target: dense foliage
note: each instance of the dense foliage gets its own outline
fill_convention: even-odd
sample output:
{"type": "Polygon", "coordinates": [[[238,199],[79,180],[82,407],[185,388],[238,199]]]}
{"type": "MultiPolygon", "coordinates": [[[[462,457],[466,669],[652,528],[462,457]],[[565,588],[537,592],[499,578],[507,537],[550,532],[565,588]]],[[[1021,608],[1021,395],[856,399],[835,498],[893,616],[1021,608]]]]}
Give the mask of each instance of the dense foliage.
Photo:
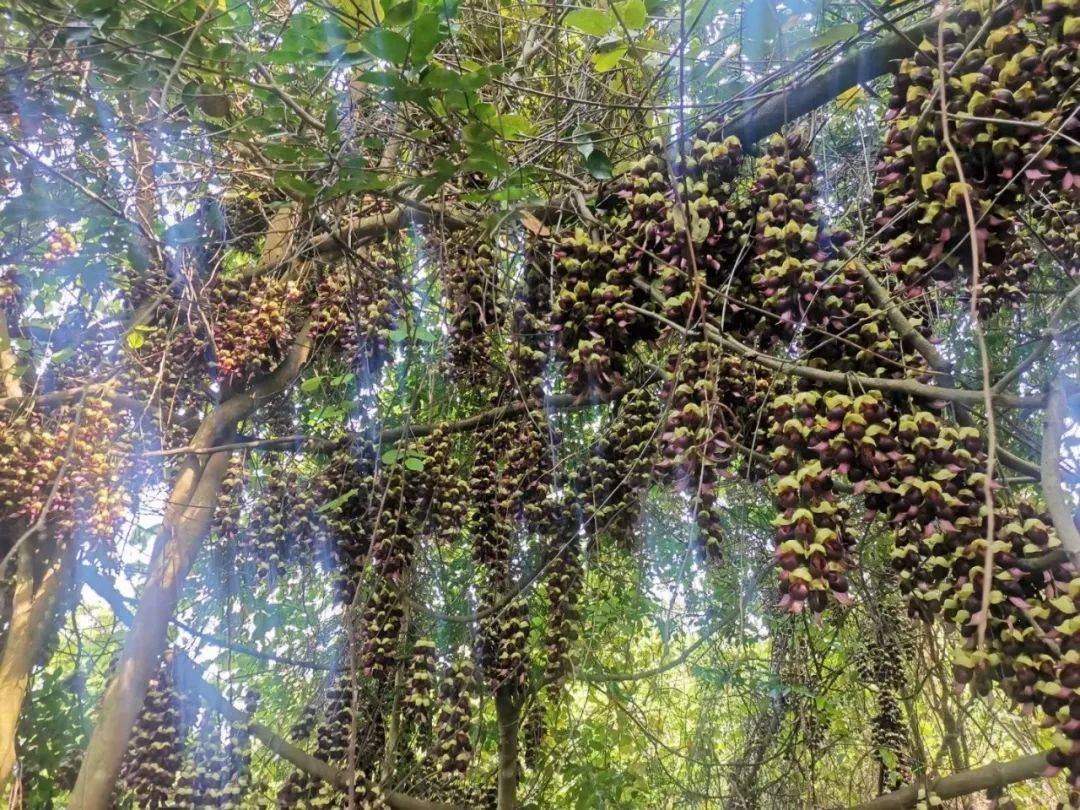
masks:
{"type": "Polygon", "coordinates": [[[457,807],[957,807],[1080,806],[1080,69],[1080,4],[1075,0],[871,4],[798,0],[626,0],[588,5],[441,0],[138,0],[13,0],[0,6],[0,628],[0,781],[12,806],[89,808],[318,807],[448,810],[457,807]]]}

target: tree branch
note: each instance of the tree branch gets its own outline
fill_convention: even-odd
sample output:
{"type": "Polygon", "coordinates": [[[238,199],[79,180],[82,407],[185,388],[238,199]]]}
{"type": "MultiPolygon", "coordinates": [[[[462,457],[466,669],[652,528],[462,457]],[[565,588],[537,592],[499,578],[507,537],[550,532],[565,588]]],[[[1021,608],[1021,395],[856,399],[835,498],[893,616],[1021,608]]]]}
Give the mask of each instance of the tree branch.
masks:
{"type": "MultiPolygon", "coordinates": [[[[984,393],[980,391],[931,385],[912,379],[881,378],[830,371],[794,363],[770,356],[749,347],[723,334],[709,319],[706,329],[707,338],[768,369],[801,377],[845,389],[852,384],[862,387],[933,400],[941,400],[965,404],[983,403],[984,393]]],[[[993,398],[996,405],[1003,407],[1026,408],[1038,408],[1043,406],[1043,399],[1039,397],[1021,397],[999,394],[993,398]]]]}
{"type": "MultiPolygon", "coordinates": [[[[0,790],[6,789],[17,762],[16,739],[18,724],[33,668],[37,662],[53,625],[59,594],[69,578],[77,550],[74,538],[69,538],[62,548],[53,548],[53,560],[45,560],[45,570],[38,578],[35,571],[37,558],[45,557],[46,548],[30,542],[31,534],[25,532],[8,552],[18,554],[11,590],[10,612],[0,656],[0,790]]],[[[23,391],[17,374],[16,357],[10,346],[6,309],[0,307],[0,388],[18,398],[23,391]]],[[[56,487],[56,481],[39,520],[43,523],[56,487]]],[[[0,569],[6,569],[6,559],[0,569]]]]}
{"type": "MultiPolygon", "coordinates": [[[[725,133],[736,136],[745,144],[750,144],[781,129],[784,124],[824,106],[845,90],[887,73],[893,61],[912,55],[911,41],[918,41],[935,28],[937,18],[931,18],[865,48],[831,65],[805,82],[787,86],[759,105],[742,111],[728,121],[724,128],[725,133]]],[[[362,239],[376,237],[399,230],[412,221],[424,222],[434,220],[450,230],[459,230],[474,222],[435,209],[407,211],[407,205],[399,205],[391,210],[355,219],[341,230],[315,237],[311,243],[316,253],[325,256],[341,252],[344,247],[362,239]]],[[[536,213],[545,220],[564,211],[574,213],[574,208],[561,199],[553,198],[544,203],[536,213]]]]}
{"type": "MultiPolygon", "coordinates": [[[[172,623],[189,634],[211,645],[255,658],[264,661],[314,670],[331,672],[337,671],[338,667],[314,661],[298,659],[286,656],[280,656],[203,632],[173,617],[172,623]]],[[[84,581],[104,598],[108,598],[109,604],[115,608],[118,604],[126,610],[130,601],[112,589],[112,585],[106,577],[92,567],[82,566],[81,575],[84,581]],[[115,601],[105,595],[108,591],[110,596],[115,595],[115,601]]]]}
{"type": "Polygon", "coordinates": [[[892,62],[913,55],[910,41],[917,42],[937,28],[937,17],[932,17],[858,51],[835,63],[829,65],[826,69],[802,83],[787,86],[780,92],[757,106],[744,110],[730,119],[724,127],[725,134],[735,135],[745,144],[749,144],[780,130],[785,124],[825,105],[846,90],[879,77],[889,70],[892,62]]]}
{"type": "Polygon", "coordinates": [[[691,655],[711,638],[720,628],[719,623],[699,633],[698,637],[673,659],[648,669],[629,673],[607,672],[603,671],[572,673],[572,679],[592,683],[623,682],[647,679],[664,673],[681,665],[689,659],[691,655]]]}
{"type": "MultiPolygon", "coordinates": [[[[981,404],[984,400],[984,391],[930,385],[911,379],[878,378],[859,374],[836,372],[808,366],[777,358],[747,346],[725,334],[719,323],[713,317],[706,317],[703,333],[706,339],[727,349],[765,368],[781,373],[786,373],[834,386],[844,391],[852,384],[863,387],[934,400],[941,400],[966,404],[981,404]]],[[[1002,407],[1029,408],[1041,408],[1044,402],[1042,397],[1022,397],[1000,394],[994,397],[994,403],[1002,407]]],[[[663,304],[663,294],[653,288],[641,278],[634,281],[636,287],[650,294],[658,303],[663,304]]],[[[680,329],[685,334],[692,330],[680,329]]]]}
{"type": "MultiPolygon", "coordinates": [[[[573,410],[607,403],[619,399],[626,391],[622,388],[615,388],[608,392],[603,399],[567,394],[552,395],[542,400],[530,401],[518,400],[486,410],[472,416],[448,422],[411,425],[383,429],[379,435],[381,444],[389,444],[406,437],[419,438],[429,435],[437,428],[449,433],[463,432],[492,425],[504,418],[532,412],[538,410],[573,410]]],[[[206,455],[235,450],[266,449],[276,447],[303,446],[313,450],[330,450],[340,441],[301,434],[295,434],[290,436],[228,443],[205,447],[190,445],[183,447],[145,453],[145,457],[163,457],[187,454],[206,455]]]]}
{"type": "Polygon", "coordinates": [[[11,410],[25,406],[50,406],[66,404],[87,396],[98,397],[134,413],[144,412],[149,405],[134,398],[117,393],[114,383],[107,382],[84,385],[40,395],[10,396],[0,397],[0,411],[11,410]]]}
{"type": "MultiPolygon", "coordinates": [[[[1046,753],[1042,752],[1003,763],[997,762],[977,768],[956,773],[932,783],[930,787],[937,796],[944,800],[963,796],[993,788],[998,788],[1037,777],[1042,775],[1047,766],[1046,753]]],[[[915,806],[920,785],[908,785],[902,789],[886,794],[859,806],[856,810],[903,810],[915,806]]]]}
{"type": "Polygon", "coordinates": [[[13,772],[17,757],[15,743],[17,727],[33,667],[37,663],[53,622],[59,595],[73,568],[76,549],[75,539],[70,539],[35,587],[34,566],[34,548],[25,542],[18,552],[18,563],[15,577],[11,616],[0,661],[0,790],[5,788],[13,772]]]}
{"type": "Polygon", "coordinates": [[[897,332],[901,339],[907,342],[926,360],[929,367],[935,371],[949,374],[951,379],[952,368],[931,342],[916,329],[899,307],[896,302],[865,264],[860,261],[858,267],[863,283],[876,305],[884,311],[890,324],[897,332]]]}

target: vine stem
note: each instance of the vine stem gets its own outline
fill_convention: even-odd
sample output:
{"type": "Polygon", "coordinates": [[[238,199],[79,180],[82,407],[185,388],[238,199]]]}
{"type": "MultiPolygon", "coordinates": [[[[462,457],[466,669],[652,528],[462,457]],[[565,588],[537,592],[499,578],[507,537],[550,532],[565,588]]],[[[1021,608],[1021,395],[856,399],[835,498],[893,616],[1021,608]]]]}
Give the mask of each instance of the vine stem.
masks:
{"type": "Polygon", "coordinates": [[[993,576],[995,521],[995,502],[993,492],[993,482],[996,463],[996,428],[994,410],[994,397],[988,353],[978,309],[980,285],[980,251],[977,231],[978,223],[962,163],[951,139],[947,101],[948,85],[944,57],[944,35],[945,17],[938,22],[937,39],[937,57],[941,91],[938,96],[942,128],[942,140],[956,168],[969,229],[968,239],[971,253],[971,289],[969,315],[977,344],[981,367],[983,400],[987,422],[987,446],[986,479],[983,486],[986,515],[986,546],[984,554],[981,605],[977,627],[977,648],[983,647],[988,622],[993,576]]]}

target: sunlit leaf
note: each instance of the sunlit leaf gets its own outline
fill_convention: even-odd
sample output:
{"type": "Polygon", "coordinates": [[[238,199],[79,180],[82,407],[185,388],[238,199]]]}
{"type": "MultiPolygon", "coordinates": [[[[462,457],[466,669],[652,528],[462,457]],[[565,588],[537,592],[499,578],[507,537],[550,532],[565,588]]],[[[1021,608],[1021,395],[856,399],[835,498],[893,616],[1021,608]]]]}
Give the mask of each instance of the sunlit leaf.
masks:
{"type": "Polygon", "coordinates": [[[274,176],[274,181],[278,188],[304,199],[310,199],[315,197],[319,190],[319,187],[298,175],[286,172],[277,172],[274,176]]]}
{"type": "Polygon", "coordinates": [[[406,24],[415,17],[418,7],[416,0],[405,0],[392,5],[386,9],[384,20],[385,24],[396,26],[400,26],[406,24]]]}
{"type": "Polygon", "coordinates": [[[401,34],[381,27],[371,29],[364,34],[362,41],[365,50],[377,57],[399,65],[403,64],[408,57],[409,49],[409,43],[401,34]]]}
{"type": "Polygon", "coordinates": [[[588,35],[602,37],[609,33],[615,25],[615,20],[609,12],[598,9],[586,9],[582,8],[569,12],[564,19],[566,25],[588,35]]]}
{"type": "Polygon", "coordinates": [[[865,90],[860,86],[855,86],[843,92],[836,97],[836,102],[839,107],[844,110],[853,110],[866,96],[865,90]]]}
{"type": "Polygon", "coordinates": [[[743,32],[744,52],[747,58],[756,61],[763,61],[772,56],[776,38],[779,32],[777,12],[774,4],[769,0],[748,0],[745,6],[743,21],[743,32]]]}
{"type": "Polygon", "coordinates": [[[597,52],[592,55],[592,61],[594,66],[597,71],[602,73],[613,69],[627,52],[627,46],[623,44],[619,44],[597,52]]]}
{"type": "Polygon", "coordinates": [[[644,27],[647,19],[647,10],[643,0],[626,0],[626,2],[616,3],[614,7],[619,16],[626,27],[632,30],[640,29],[644,27]]]}

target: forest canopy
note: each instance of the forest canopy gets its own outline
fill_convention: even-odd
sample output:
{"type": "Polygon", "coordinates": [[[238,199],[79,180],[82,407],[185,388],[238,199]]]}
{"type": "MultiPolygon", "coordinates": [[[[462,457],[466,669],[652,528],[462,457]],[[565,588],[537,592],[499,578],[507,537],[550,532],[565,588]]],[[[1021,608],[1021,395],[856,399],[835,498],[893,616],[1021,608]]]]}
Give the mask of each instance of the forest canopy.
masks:
{"type": "Polygon", "coordinates": [[[328,808],[418,810],[549,808],[1080,808],[1080,0],[584,0],[3,0],[0,4],[0,789],[9,808],[328,808]]]}

